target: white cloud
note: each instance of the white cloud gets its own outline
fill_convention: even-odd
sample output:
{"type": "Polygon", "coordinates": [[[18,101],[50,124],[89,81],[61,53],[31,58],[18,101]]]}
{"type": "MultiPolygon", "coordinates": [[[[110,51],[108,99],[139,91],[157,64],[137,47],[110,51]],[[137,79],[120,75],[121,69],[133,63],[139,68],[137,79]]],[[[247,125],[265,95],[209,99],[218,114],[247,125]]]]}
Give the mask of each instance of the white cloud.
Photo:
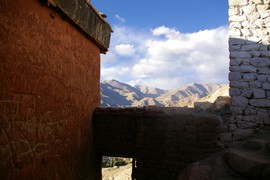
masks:
{"type": "Polygon", "coordinates": [[[195,82],[202,83],[212,82],[221,83],[227,83],[229,65],[228,44],[228,30],[225,26],[214,29],[201,31],[193,33],[181,33],[175,29],[170,28],[163,26],[147,31],[134,30],[124,26],[122,27],[115,27],[111,42],[110,56],[117,60],[113,64],[110,60],[102,62],[102,79],[116,79],[120,81],[133,84],[138,83],[168,89],[175,88],[187,83],[195,82]]]}
{"type": "Polygon", "coordinates": [[[152,30],[152,34],[155,36],[159,36],[164,35],[168,38],[171,39],[179,38],[180,32],[176,31],[177,30],[171,29],[170,28],[163,26],[159,26],[161,27],[155,28],[156,29],[152,30]]]}
{"type": "Polygon", "coordinates": [[[124,56],[131,56],[135,54],[135,50],[133,45],[129,44],[121,44],[117,45],[113,48],[115,48],[115,52],[119,55],[124,56]]]}
{"type": "Polygon", "coordinates": [[[122,23],[126,22],[124,21],[126,20],[122,17],[120,17],[117,13],[115,16],[116,20],[117,19],[122,23]]]}
{"type": "Polygon", "coordinates": [[[105,80],[114,79],[118,80],[122,82],[124,82],[126,81],[123,81],[123,77],[127,76],[129,74],[130,70],[130,68],[126,66],[127,67],[115,66],[114,67],[110,67],[104,68],[102,70],[102,76],[105,77],[101,79],[105,80]]]}

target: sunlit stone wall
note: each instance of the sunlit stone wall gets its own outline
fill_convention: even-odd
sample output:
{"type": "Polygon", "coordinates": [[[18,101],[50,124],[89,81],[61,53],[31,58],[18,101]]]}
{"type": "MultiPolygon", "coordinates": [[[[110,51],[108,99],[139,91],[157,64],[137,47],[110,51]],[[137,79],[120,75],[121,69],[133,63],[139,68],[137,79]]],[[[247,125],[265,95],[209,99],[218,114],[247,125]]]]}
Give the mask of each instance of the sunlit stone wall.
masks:
{"type": "Polygon", "coordinates": [[[229,41],[230,59],[230,71],[229,75],[230,85],[230,94],[232,98],[232,104],[231,108],[232,116],[230,129],[247,134],[253,133],[254,129],[259,129],[270,124],[270,45],[270,0],[229,0],[229,7],[230,37],[229,41]]]}

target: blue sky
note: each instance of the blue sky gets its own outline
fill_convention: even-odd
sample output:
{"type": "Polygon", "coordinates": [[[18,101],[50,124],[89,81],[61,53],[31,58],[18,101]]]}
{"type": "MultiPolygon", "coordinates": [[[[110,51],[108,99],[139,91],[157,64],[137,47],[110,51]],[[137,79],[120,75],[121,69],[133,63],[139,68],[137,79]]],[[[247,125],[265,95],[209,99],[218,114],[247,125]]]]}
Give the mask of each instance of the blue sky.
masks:
{"type": "Polygon", "coordinates": [[[133,85],[138,84],[152,86],[167,89],[175,88],[192,82],[203,83],[215,82],[218,83],[228,83],[228,69],[229,65],[228,54],[228,0],[195,0],[191,1],[185,0],[144,0],[131,1],[127,0],[90,0],[95,8],[108,16],[107,19],[113,29],[109,51],[106,55],[101,55],[101,80],[114,79],[133,85]]]}

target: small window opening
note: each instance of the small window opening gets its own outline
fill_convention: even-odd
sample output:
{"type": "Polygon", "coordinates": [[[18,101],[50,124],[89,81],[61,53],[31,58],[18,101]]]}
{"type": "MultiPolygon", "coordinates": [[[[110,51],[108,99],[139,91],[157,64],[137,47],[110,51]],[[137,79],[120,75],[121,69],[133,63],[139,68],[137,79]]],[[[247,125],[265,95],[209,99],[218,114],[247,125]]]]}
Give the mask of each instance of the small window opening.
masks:
{"type": "Polygon", "coordinates": [[[134,180],[135,178],[131,176],[133,172],[135,167],[135,158],[116,157],[106,156],[102,156],[102,180],[114,180],[118,179],[129,180],[134,180]]]}

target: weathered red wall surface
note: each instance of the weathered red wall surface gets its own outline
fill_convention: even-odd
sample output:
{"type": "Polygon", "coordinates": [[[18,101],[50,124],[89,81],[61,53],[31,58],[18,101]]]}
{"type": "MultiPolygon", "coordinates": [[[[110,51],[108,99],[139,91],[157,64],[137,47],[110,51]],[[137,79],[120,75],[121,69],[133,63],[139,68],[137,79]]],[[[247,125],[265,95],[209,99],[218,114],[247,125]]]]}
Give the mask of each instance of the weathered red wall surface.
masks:
{"type": "Polygon", "coordinates": [[[95,179],[96,173],[96,165],[92,141],[92,114],[95,108],[100,105],[99,92],[100,50],[88,39],[55,11],[46,6],[42,6],[38,0],[0,0],[0,7],[0,132],[0,179],[95,179]]]}

